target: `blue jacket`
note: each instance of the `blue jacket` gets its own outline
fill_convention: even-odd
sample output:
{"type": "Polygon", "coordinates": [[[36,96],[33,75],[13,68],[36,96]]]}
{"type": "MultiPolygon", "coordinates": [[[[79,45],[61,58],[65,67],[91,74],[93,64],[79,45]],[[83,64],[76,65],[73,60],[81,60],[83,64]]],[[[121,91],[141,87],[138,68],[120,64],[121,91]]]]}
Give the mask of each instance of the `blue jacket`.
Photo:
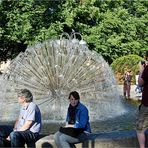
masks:
{"type": "MultiPolygon", "coordinates": [[[[90,132],[91,132],[91,130],[89,120],[88,110],[85,105],[84,105],[81,103],[79,103],[76,109],[76,114],[75,121],[76,119],[74,126],[74,128],[85,128],[85,131],[90,132]]],[[[67,115],[66,120],[68,123],[69,119],[69,114],[67,110],[67,115]]]]}

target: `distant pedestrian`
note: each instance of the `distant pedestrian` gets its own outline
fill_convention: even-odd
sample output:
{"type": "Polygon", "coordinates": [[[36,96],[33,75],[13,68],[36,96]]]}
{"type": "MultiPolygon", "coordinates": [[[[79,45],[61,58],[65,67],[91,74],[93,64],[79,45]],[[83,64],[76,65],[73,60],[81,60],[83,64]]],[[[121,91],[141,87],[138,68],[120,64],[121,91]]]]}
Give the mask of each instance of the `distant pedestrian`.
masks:
{"type": "Polygon", "coordinates": [[[139,86],[138,82],[139,72],[140,74],[139,70],[135,77],[136,82],[136,86],[135,91],[137,93],[142,93],[142,88],[143,87],[139,86]]]}
{"type": "Polygon", "coordinates": [[[124,83],[123,84],[123,93],[124,97],[129,99],[130,97],[131,83],[132,75],[130,70],[127,71],[126,70],[123,76],[124,83]]]}

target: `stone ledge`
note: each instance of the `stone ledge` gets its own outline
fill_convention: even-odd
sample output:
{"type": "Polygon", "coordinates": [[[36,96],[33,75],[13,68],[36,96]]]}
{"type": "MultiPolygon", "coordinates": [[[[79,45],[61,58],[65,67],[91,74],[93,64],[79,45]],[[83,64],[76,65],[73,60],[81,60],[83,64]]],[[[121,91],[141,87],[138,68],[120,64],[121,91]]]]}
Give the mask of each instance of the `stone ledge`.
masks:
{"type": "MultiPolygon", "coordinates": [[[[99,148],[120,148],[131,147],[138,148],[139,146],[136,134],[136,131],[132,130],[132,131],[119,131],[107,133],[105,133],[91,134],[90,140],[86,141],[85,142],[76,144],[76,147],[79,148],[99,148]]],[[[53,136],[55,135],[50,135],[42,138],[36,142],[36,147],[39,148],[54,148],[56,147],[54,141],[53,136]]]]}
{"type": "Polygon", "coordinates": [[[46,136],[40,139],[36,142],[36,148],[51,148],[56,147],[54,141],[54,135],[48,135],[50,136],[46,136]]]}

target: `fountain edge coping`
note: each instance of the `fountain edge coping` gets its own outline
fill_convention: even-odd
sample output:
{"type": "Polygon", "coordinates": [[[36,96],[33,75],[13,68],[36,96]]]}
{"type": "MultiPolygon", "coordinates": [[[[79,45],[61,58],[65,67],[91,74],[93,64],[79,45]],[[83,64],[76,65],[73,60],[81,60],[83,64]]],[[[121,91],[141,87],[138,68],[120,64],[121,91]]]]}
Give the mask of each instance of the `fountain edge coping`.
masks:
{"type": "MultiPolygon", "coordinates": [[[[112,148],[119,147],[117,148],[124,147],[139,147],[138,141],[137,139],[136,132],[135,130],[132,130],[128,131],[116,131],[104,133],[92,133],[90,138],[82,143],[75,144],[77,148],[88,147],[93,148],[97,147],[102,148],[112,148]]],[[[45,148],[52,147],[56,147],[54,141],[54,135],[52,134],[47,136],[46,136],[40,139],[36,142],[36,147],[38,148],[42,148],[47,147],[45,148]]],[[[147,137],[148,136],[148,132],[146,132],[147,137]]]]}

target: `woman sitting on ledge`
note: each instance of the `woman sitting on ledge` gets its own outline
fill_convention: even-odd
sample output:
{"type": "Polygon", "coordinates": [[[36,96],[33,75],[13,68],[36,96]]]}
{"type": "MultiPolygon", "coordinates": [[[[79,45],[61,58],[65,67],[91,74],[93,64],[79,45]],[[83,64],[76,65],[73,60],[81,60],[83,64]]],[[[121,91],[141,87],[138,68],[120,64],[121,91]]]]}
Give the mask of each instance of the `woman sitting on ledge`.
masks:
{"type": "Polygon", "coordinates": [[[88,110],[84,104],[80,103],[80,98],[78,92],[74,91],[70,93],[69,96],[70,103],[68,108],[66,121],[66,125],[63,129],[62,126],[59,131],[55,133],[55,138],[54,136],[55,144],[56,144],[58,148],[69,148],[73,146],[74,146],[75,143],[83,142],[83,141],[87,140],[89,133],[91,133],[91,130],[89,120],[88,110]]]}

